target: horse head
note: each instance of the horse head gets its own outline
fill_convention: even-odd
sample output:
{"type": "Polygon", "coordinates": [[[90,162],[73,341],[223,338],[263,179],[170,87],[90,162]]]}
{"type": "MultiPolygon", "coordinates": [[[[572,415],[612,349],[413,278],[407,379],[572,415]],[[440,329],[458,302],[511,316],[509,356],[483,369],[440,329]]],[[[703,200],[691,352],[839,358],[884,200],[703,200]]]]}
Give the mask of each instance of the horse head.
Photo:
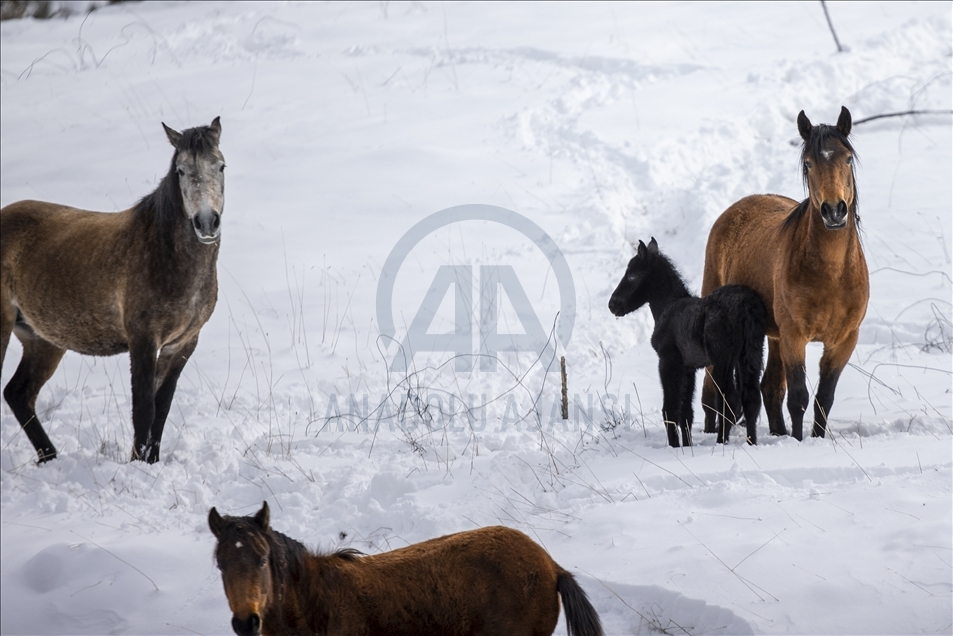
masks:
{"type": "Polygon", "coordinates": [[[273,592],[273,579],[270,565],[271,557],[271,544],[267,537],[270,530],[270,514],[267,502],[263,502],[262,508],[252,517],[241,517],[221,516],[214,507],[210,510],[208,521],[211,530],[219,541],[215,551],[215,560],[221,572],[226,595],[233,615],[232,622],[233,631],[240,636],[260,636],[262,619],[272,600],[273,592]]]}
{"type": "Polygon", "coordinates": [[[648,245],[640,240],[635,256],[630,260],[625,274],[610,298],[608,306],[610,311],[617,317],[621,317],[638,309],[648,302],[651,290],[650,281],[650,274],[659,255],[658,245],[653,236],[648,245]]]}
{"type": "Polygon", "coordinates": [[[176,150],[173,160],[172,173],[177,181],[184,209],[200,242],[204,244],[212,244],[219,241],[221,232],[221,217],[224,205],[224,178],[225,160],[219,149],[221,130],[220,118],[216,117],[209,126],[188,129],[180,133],[163,124],[167,137],[176,150]]]}
{"type": "Polygon", "coordinates": [[[798,129],[804,142],[801,156],[804,180],[809,192],[811,207],[819,210],[825,227],[830,230],[838,230],[846,227],[850,216],[856,214],[857,194],[855,185],[854,162],[855,152],[848,138],[852,123],[850,112],[843,105],[836,126],[821,124],[813,126],[802,109],[797,118],[798,129]]]}

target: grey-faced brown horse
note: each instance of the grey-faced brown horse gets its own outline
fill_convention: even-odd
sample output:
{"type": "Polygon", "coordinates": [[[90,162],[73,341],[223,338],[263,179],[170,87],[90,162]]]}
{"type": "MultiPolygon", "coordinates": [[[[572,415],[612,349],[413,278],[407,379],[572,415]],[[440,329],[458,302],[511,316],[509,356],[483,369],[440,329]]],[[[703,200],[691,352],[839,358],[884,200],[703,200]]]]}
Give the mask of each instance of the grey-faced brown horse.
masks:
{"type": "MultiPolygon", "coordinates": [[[[805,348],[808,342],[822,342],[824,346],[816,395],[814,400],[812,436],[824,437],[837,382],[855,347],[870,295],[868,270],[859,235],[858,195],[854,169],[854,149],[848,138],[852,122],[850,112],[843,106],[836,125],[813,125],[802,110],[796,121],[804,143],[801,152],[802,171],[809,195],[802,203],[777,195],[755,195],[744,198],[730,206],[714,223],[707,242],[702,295],[730,282],[750,286],[761,296],[767,309],[768,358],[761,386],[771,434],[786,435],[782,409],[786,387],[793,437],[802,440],[804,415],[810,404],[805,372],[805,348]]],[[[707,376],[701,397],[706,410],[706,431],[714,430],[715,387],[707,376]]]]}
{"type": "Polygon", "coordinates": [[[38,453],[40,463],[54,458],[57,451],[35,415],[37,394],[54,372],[67,349],[95,357],[130,352],[134,440],[132,459],[158,461],[161,437],[179,375],[197,345],[199,332],[213,312],[217,296],[217,264],[224,199],[224,158],[219,149],[221,126],[217,116],[210,125],[178,132],[163,125],[168,139],[175,149],[169,170],[156,189],[126,211],[115,213],[90,212],[48,202],[20,201],[0,209],[0,365],[5,357],[12,332],[24,346],[22,358],[3,395],[38,453]]]}

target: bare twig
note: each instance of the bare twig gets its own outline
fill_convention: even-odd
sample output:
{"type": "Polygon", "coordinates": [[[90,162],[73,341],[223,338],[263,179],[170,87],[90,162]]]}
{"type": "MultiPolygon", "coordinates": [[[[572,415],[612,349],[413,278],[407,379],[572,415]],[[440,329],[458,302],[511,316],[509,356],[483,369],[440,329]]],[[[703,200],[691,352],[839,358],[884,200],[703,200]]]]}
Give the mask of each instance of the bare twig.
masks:
{"type": "Polygon", "coordinates": [[[827,5],[825,0],[821,0],[821,4],[828,24],[834,39],[838,52],[843,52],[846,50],[840,43],[835,30],[828,11],[827,5]]]}
{"type": "Polygon", "coordinates": [[[912,115],[938,115],[953,114],[953,110],[910,110],[898,112],[886,113],[871,116],[853,121],[853,126],[881,119],[895,117],[902,117],[912,115]]]}

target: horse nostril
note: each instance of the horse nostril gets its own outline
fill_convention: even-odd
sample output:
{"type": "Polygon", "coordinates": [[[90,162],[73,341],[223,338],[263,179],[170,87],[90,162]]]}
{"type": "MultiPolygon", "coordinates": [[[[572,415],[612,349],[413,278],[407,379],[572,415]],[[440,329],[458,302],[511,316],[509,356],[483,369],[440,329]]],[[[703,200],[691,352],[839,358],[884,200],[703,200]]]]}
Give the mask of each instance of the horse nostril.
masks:
{"type": "Polygon", "coordinates": [[[846,203],[843,199],[838,203],[837,208],[838,218],[842,219],[847,217],[848,212],[848,208],[846,203]]]}
{"type": "Polygon", "coordinates": [[[221,216],[217,213],[213,213],[213,229],[218,229],[220,225],[221,220],[221,216]]]}
{"type": "Polygon", "coordinates": [[[196,230],[200,230],[201,228],[201,224],[198,215],[192,217],[192,219],[193,225],[196,230]]]}
{"type": "Polygon", "coordinates": [[[260,636],[260,631],[261,621],[258,614],[252,614],[244,620],[233,614],[232,626],[235,633],[239,636],[260,636]]]}

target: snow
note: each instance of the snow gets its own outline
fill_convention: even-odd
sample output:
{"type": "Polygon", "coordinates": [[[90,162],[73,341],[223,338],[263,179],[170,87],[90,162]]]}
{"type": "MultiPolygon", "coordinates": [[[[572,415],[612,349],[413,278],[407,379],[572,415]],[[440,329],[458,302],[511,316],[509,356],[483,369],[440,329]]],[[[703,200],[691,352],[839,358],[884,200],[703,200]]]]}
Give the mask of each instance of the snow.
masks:
{"type": "MultiPolygon", "coordinates": [[[[953,146],[950,114],[884,119],[854,127],[865,248],[872,295],[857,347],[839,383],[827,439],[770,438],[762,417],[758,446],[718,445],[696,425],[694,449],[667,447],[648,309],[618,320],[605,307],[636,242],[654,236],[697,291],[709,227],[724,208],[744,195],[768,191],[801,198],[795,117],[803,108],[814,123],[835,121],[842,104],[858,119],[909,108],[951,110],[951,7],[949,3],[827,3],[840,39],[851,51],[838,54],[818,3],[513,4],[167,3],[112,4],[84,16],[0,23],[0,204],[33,198],[104,211],[123,210],[157,186],[172,156],[159,122],[181,129],[223,118],[222,148],[228,164],[217,307],[179,384],[157,465],[132,464],[128,356],[94,359],[69,353],[39,396],[37,411],[61,455],[42,467],[6,404],[0,409],[0,631],[5,634],[229,634],[231,617],[212,554],[207,511],[249,515],[268,499],[274,527],[320,550],[349,546],[372,553],[470,528],[501,523],[525,531],[581,579],[610,634],[949,634],[953,628],[953,401],[951,397],[953,146]],[[471,202],[511,209],[543,228],[566,256],[575,289],[575,329],[556,351],[567,358],[572,409],[568,424],[551,418],[560,382],[529,354],[502,354],[497,370],[458,371],[447,353],[418,354],[410,373],[387,372],[397,344],[381,336],[376,301],[383,265],[401,236],[429,214],[471,202]],[[409,391],[431,405],[414,420],[404,399],[409,391]],[[626,417],[610,431],[600,399],[626,417]]],[[[467,221],[439,229],[414,246],[396,277],[392,308],[397,342],[404,336],[439,267],[488,265],[512,266],[548,334],[560,305],[557,282],[544,255],[520,232],[485,221],[467,221]]],[[[456,307],[451,296],[438,307],[431,333],[453,333],[456,307]]],[[[500,331],[521,332],[512,296],[500,307],[500,331]]],[[[13,341],[1,372],[5,385],[21,355],[13,341]]],[[[814,387],[821,346],[809,345],[807,373],[814,387]]]]}

